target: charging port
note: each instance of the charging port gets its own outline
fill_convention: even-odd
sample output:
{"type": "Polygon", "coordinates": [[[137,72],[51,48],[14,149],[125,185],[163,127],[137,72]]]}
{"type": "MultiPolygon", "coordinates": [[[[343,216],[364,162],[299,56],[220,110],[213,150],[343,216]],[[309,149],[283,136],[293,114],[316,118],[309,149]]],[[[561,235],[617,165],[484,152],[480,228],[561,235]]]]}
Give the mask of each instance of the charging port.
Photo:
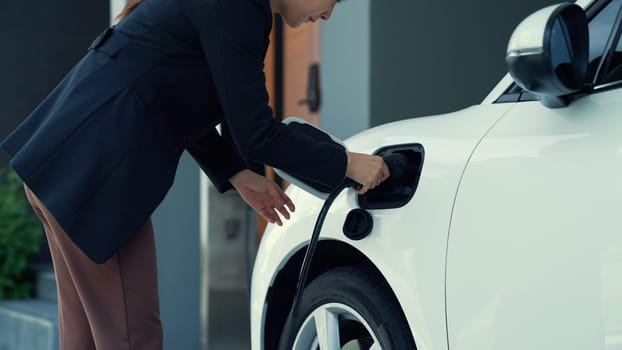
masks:
{"type": "Polygon", "coordinates": [[[369,191],[362,195],[357,196],[359,206],[363,209],[385,209],[398,208],[407,204],[413,197],[418,185],[423,165],[424,157],[424,147],[420,144],[404,144],[384,147],[376,151],[374,154],[383,157],[389,167],[391,174],[390,178],[386,180],[379,186],[369,191]]]}

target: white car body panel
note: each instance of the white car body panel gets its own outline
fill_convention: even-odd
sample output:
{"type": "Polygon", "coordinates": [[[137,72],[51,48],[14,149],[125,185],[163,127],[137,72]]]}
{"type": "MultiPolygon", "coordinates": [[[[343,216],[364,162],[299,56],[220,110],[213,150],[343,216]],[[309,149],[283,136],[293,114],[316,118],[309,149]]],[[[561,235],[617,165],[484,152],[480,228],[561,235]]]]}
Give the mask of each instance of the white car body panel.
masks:
{"type": "Polygon", "coordinates": [[[622,198],[622,89],[617,89],[582,97],[567,108],[548,109],[537,102],[519,103],[495,126],[478,147],[467,167],[458,193],[451,225],[447,272],[447,308],[450,348],[458,350],[473,349],[622,349],[622,223],[621,219],[622,198]]]}
{"type": "MultiPolygon", "coordinates": [[[[425,147],[425,159],[418,191],[408,205],[399,209],[377,210],[370,211],[374,219],[374,228],[369,237],[361,241],[350,241],[342,234],[342,226],[348,211],[357,206],[354,191],[345,190],[334,202],[324,224],[320,239],[332,239],[346,242],[365,254],[376,266],[388,281],[400,301],[417,342],[418,350],[447,349],[444,290],[445,260],[446,245],[453,200],[464,167],[471,153],[486,131],[511,108],[512,103],[484,106],[476,106],[451,114],[392,123],[368,130],[346,141],[349,150],[370,153],[383,146],[419,142],[425,147]],[[406,223],[399,211],[407,210],[412,215],[406,223]],[[460,121],[461,129],[452,128],[458,117],[460,121]],[[417,203],[440,203],[433,206],[422,206],[417,203]]],[[[296,211],[283,227],[270,225],[261,242],[254,268],[251,304],[252,324],[251,332],[253,349],[262,349],[263,339],[262,325],[267,291],[279,270],[292,255],[307,243],[319,211],[324,202],[296,188],[291,188],[287,192],[298,206],[296,211]]]]}

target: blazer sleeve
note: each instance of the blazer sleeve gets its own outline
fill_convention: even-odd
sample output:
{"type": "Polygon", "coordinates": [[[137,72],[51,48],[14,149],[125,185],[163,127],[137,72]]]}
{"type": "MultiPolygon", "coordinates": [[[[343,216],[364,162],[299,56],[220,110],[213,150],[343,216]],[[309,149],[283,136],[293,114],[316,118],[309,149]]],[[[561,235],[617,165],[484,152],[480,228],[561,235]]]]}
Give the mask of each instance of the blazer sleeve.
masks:
{"type": "Polygon", "coordinates": [[[279,168],[295,176],[319,182],[334,188],[344,180],[347,163],[347,156],[342,146],[332,142],[320,142],[296,132],[274,119],[265,85],[263,62],[272,21],[271,11],[267,0],[219,0],[201,25],[199,31],[200,41],[216,86],[217,93],[234,141],[242,156],[246,159],[279,168]]]}
{"type": "Polygon", "coordinates": [[[222,193],[232,188],[232,186],[228,180],[240,171],[247,169],[247,165],[241,157],[233,145],[219,134],[215,128],[211,128],[207,133],[200,138],[186,146],[187,150],[210,179],[218,191],[222,193]]]}

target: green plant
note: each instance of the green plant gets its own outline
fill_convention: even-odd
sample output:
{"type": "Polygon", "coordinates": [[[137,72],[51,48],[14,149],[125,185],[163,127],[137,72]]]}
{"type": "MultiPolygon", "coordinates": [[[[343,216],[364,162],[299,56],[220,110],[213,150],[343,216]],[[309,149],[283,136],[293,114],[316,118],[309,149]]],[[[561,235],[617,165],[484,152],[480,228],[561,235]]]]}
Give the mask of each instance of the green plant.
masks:
{"type": "Polygon", "coordinates": [[[32,256],[40,251],[43,229],[41,224],[26,199],[22,182],[18,175],[8,167],[0,168],[0,299],[15,298],[28,298],[31,294],[31,279],[29,275],[29,263],[32,256]]]}

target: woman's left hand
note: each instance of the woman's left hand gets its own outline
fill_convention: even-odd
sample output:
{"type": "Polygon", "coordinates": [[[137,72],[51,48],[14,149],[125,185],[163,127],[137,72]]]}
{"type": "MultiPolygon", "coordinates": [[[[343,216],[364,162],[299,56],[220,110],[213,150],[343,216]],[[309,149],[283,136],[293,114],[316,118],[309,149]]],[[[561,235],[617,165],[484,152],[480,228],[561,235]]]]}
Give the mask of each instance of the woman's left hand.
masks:
{"type": "Polygon", "coordinates": [[[289,197],[285,194],[281,188],[272,181],[247,169],[239,172],[229,179],[230,183],[235,187],[238,192],[247,203],[270,223],[275,223],[282,227],[282,221],[278,214],[279,213],[288,220],[291,217],[289,211],[294,212],[295,206],[289,197]]]}

